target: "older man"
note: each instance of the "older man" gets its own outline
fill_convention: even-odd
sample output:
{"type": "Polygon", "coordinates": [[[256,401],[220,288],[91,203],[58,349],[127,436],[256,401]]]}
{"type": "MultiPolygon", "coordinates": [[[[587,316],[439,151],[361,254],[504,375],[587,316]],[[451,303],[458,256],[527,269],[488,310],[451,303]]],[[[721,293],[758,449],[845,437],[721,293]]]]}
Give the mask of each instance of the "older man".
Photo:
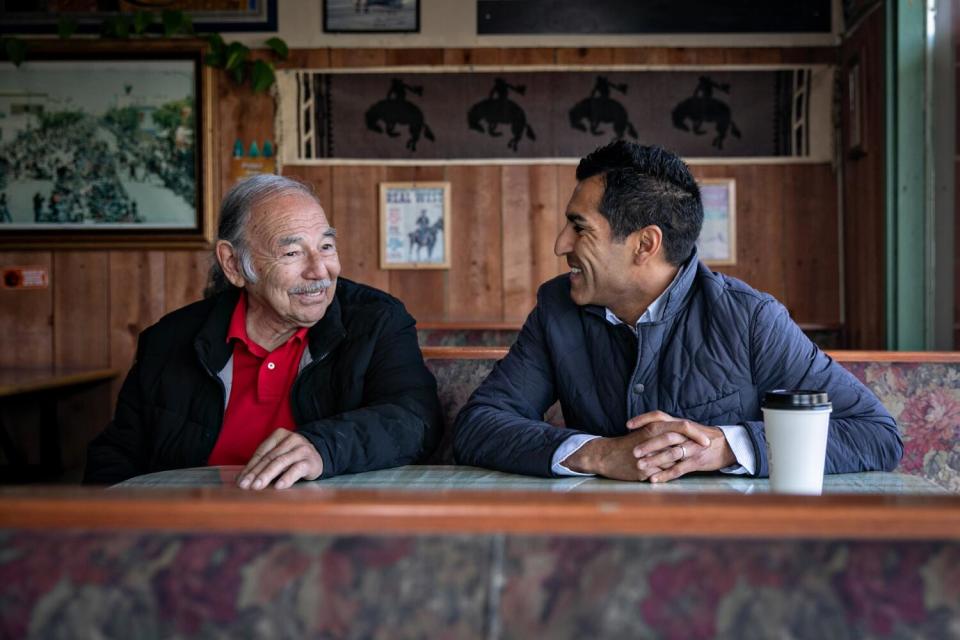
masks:
{"type": "Polygon", "coordinates": [[[211,296],[167,315],[141,334],[135,362],[121,390],[114,420],[89,446],[85,482],[112,483],[147,472],[204,465],[244,464],[238,483],[241,488],[289,487],[295,482],[412,463],[429,454],[439,438],[441,418],[435,380],[423,363],[415,333],[415,322],[399,301],[380,291],[342,278],[335,233],[318,200],[306,185],[280,176],[260,175],[237,184],[222,201],[211,296]]]}
{"type": "Polygon", "coordinates": [[[664,482],[692,472],[717,471],[765,476],[768,470],[760,401],[765,391],[780,388],[826,389],[833,404],[826,463],[827,473],[894,469],[903,452],[895,421],[867,388],[810,342],[777,301],[742,282],[710,271],[698,260],[695,245],[704,218],[699,189],[684,162],[664,149],[617,141],[583,158],[576,172],[578,182],[566,210],[567,222],[556,239],[555,252],[566,259],[571,273],[545,283],[515,345],[468,402],[456,420],[455,454],[462,463],[542,476],[594,474],[616,479],[664,482]],[[543,413],[559,398],[568,428],[555,428],[543,422],[543,413]]]}

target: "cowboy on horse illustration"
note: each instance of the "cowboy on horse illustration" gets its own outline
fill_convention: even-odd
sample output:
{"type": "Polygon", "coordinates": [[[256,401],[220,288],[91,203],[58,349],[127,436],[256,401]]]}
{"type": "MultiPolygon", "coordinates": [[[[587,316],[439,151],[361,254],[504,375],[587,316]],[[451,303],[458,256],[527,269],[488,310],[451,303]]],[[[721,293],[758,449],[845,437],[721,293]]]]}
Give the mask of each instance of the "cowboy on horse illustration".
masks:
{"type": "Polygon", "coordinates": [[[672,120],[675,127],[684,131],[690,131],[698,136],[707,133],[701,128],[704,123],[714,122],[716,135],[711,145],[721,150],[728,130],[735,138],[741,138],[741,133],[733,121],[729,106],[721,100],[713,97],[714,88],[729,95],[730,85],[726,83],[718,83],[707,76],[700,76],[692,97],[681,102],[672,110],[672,120]],[[691,126],[686,125],[689,119],[691,126]]]}
{"type": "Polygon", "coordinates": [[[422,250],[426,248],[427,254],[427,261],[432,260],[432,252],[437,240],[438,233],[443,230],[443,217],[439,218],[435,224],[431,225],[427,216],[426,210],[422,210],[416,221],[416,228],[408,234],[410,243],[409,248],[409,259],[412,261],[419,260],[422,250]]]}
{"type": "Polygon", "coordinates": [[[618,139],[622,138],[625,133],[636,139],[638,135],[635,128],[629,120],[625,109],[622,104],[610,96],[612,90],[625,95],[628,88],[626,84],[617,84],[610,82],[606,76],[597,76],[594,85],[589,96],[576,104],[569,112],[569,120],[572,128],[582,131],[587,132],[588,128],[584,124],[584,120],[589,126],[589,132],[597,137],[604,134],[598,127],[604,123],[610,123],[618,139]]]}
{"type": "Polygon", "coordinates": [[[515,102],[509,99],[510,90],[520,95],[525,95],[525,85],[512,85],[502,78],[497,77],[494,82],[494,86],[489,93],[489,97],[473,105],[468,112],[468,124],[470,128],[481,133],[486,133],[493,137],[498,137],[503,134],[497,129],[500,124],[506,124],[510,125],[512,136],[506,145],[516,153],[520,141],[524,135],[531,140],[536,140],[535,133],[527,122],[525,111],[515,102]]]}
{"type": "Polygon", "coordinates": [[[418,96],[424,95],[422,86],[407,85],[401,78],[392,78],[386,98],[377,102],[368,109],[365,115],[366,129],[379,133],[385,133],[390,137],[396,137],[401,134],[395,130],[397,124],[407,125],[410,136],[406,143],[406,148],[412,151],[416,151],[416,145],[422,133],[425,138],[430,141],[435,141],[434,133],[426,123],[422,112],[418,106],[406,99],[407,90],[418,96]],[[380,122],[383,122],[385,128],[381,128],[380,122]]]}

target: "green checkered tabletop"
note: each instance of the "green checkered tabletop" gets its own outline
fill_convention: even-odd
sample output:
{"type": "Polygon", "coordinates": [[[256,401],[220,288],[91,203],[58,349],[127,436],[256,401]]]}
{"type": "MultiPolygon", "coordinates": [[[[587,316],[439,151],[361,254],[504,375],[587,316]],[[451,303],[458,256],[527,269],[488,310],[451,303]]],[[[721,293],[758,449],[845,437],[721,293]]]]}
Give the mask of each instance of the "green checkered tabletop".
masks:
{"type": "MultiPolygon", "coordinates": [[[[770,491],[769,480],[727,475],[704,475],[684,477],[662,484],[624,482],[592,477],[573,477],[552,479],[524,476],[465,466],[440,466],[411,465],[403,467],[348,475],[294,485],[294,490],[351,489],[384,489],[413,491],[464,490],[510,490],[556,492],[670,492],[693,493],[766,493],[770,491]]],[[[945,489],[921,477],[893,472],[870,472],[824,476],[823,494],[926,494],[949,493],[945,489]]],[[[114,486],[120,488],[151,487],[188,487],[233,486],[241,466],[219,466],[164,471],[136,477],[114,486]]]]}

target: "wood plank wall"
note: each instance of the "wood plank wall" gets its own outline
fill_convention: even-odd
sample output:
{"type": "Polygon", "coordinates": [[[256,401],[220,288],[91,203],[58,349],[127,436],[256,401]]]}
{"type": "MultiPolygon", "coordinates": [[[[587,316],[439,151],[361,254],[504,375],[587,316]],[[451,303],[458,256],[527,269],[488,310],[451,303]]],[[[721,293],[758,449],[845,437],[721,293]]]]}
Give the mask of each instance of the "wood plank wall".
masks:
{"type": "Polygon", "coordinates": [[[843,233],[845,308],[847,336],[851,346],[858,349],[883,349],[885,344],[884,279],[885,234],[884,123],[884,9],[879,4],[844,41],[841,47],[841,103],[844,114],[841,140],[843,169],[843,233]],[[863,155],[849,152],[847,115],[848,91],[846,71],[854,60],[859,60],[862,77],[862,122],[863,155]]]}
{"type": "MultiPolygon", "coordinates": [[[[532,306],[537,285],[563,268],[552,249],[564,206],[575,183],[573,166],[526,165],[516,166],[389,167],[385,166],[285,167],[283,173],[314,183],[340,236],[344,275],[389,291],[403,299],[416,317],[423,322],[454,321],[520,322],[532,306]],[[378,268],[377,235],[377,183],[386,180],[440,180],[452,182],[454,238],[452,268],[448,271],[383,271],[378,268]]],[[[125,371],[132,361],[138,333],[164,313],[200,297],[209,263],[206,251],[75,251],[0,251],[0,266],[34,264],[49,269],[52,288],[39,291],[0,291],[0,340],[3,365],[49,364],[111,366],[125,371]]],[[[832,325],[840,323],[839,248],[836,175],[829,164],[696,166],[697,176],[737,178],[739,265],[724,270],[782,299],[799,322],[832,325]]],[[[685,49],[681,48],[636,49],[367,49],[294,51],[288,67],[340,67],[427,64],[730,64],[834,63],[838,50],[830,48],[685,49]]],[[[272,98],[254,95],[220,75],[218,91],[219,138],[215,157],[221,164],[221,194],[229,185],[228,165],[234,140],[274,140],[272,98]]]]}

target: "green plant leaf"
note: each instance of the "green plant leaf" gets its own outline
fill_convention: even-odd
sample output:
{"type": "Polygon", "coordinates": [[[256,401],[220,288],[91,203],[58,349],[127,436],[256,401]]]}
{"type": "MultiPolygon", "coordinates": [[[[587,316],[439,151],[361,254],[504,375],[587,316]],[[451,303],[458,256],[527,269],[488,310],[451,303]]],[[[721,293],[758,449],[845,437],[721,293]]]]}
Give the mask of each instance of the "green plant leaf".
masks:
{"type": "Polygon", "coordinates": [[[150,12],[142,11],[137,11],[134,13],[133,24],[133,32],[138,35],[144,34],[154,20],[154,16],[150,12]]]}
{"type": "Polygon", "coordinates": [[[101,33],[103,37],[123,39],[129,38],[130,32],[130,25],[125,16],[114,16],[104,20],[101,26],[101,33]]]}
{"type": "Polygon", "coordinates": [[[6,55],[15,66],[19,67],[25,58],[27,50],[27,46],[26,42],[18,38],[12,37],[4,38],[4,48],[6,55]]]}
{"type": "Polygon", "coordinates": [[[68,39],[75,33],[78,27],[78,22],[72,18],[66,17],[61,17],[58,21],[57,25],[58,37],[61,39],[68,39]]]}
{"type": "Polygon", "coordinates": [[[227,47],[226,54],[225,68],[229,71],[235,71],[238,67],[242,67],[249,57],[250,49],[244,45],[238,42],[233,42],[227,47]]]}
{"type": "Polygon", "coordinates": [[[289,53],[289,48],[285,41],[278,37],[272,37],[264,43],[282,60],[287,60],[289,53]]]}
{"type": "Polygon", "coordinates": [[[161,20],[163,25],[165,38],[180,34],[188,34],[192,33],[192,21],[183,11],[165,10],[161,14],[161,20]]]}
{"type": "Polygon", "coordinates": [[[242,85],[245,79],[246,66],[242,64],[233,69],[229,70],[235,82],[242,85]]]}
{"type": "Polygon", "coordinates": [[[275,82],[275,76],[274,65],[268,61],[258,60],[254,62],[251,73],[251,81],[254,93],[258,93],[263,92],[270,88],[275,82]]]}
{"type": "Polygon", "coordinates": [[[208,66],[221,69],[225,68],[225,60],[222,52],[215,52],[209,51],[204,56],[204,64],[208,66]]]}
{"type": "Polygon", "coordinates": [[[226,45],[223,39],[219,34],[215,33],[211,33],[204,36],[204,38],[208,43],[210,47],[213,52],[222,52],[226,45]]]}

